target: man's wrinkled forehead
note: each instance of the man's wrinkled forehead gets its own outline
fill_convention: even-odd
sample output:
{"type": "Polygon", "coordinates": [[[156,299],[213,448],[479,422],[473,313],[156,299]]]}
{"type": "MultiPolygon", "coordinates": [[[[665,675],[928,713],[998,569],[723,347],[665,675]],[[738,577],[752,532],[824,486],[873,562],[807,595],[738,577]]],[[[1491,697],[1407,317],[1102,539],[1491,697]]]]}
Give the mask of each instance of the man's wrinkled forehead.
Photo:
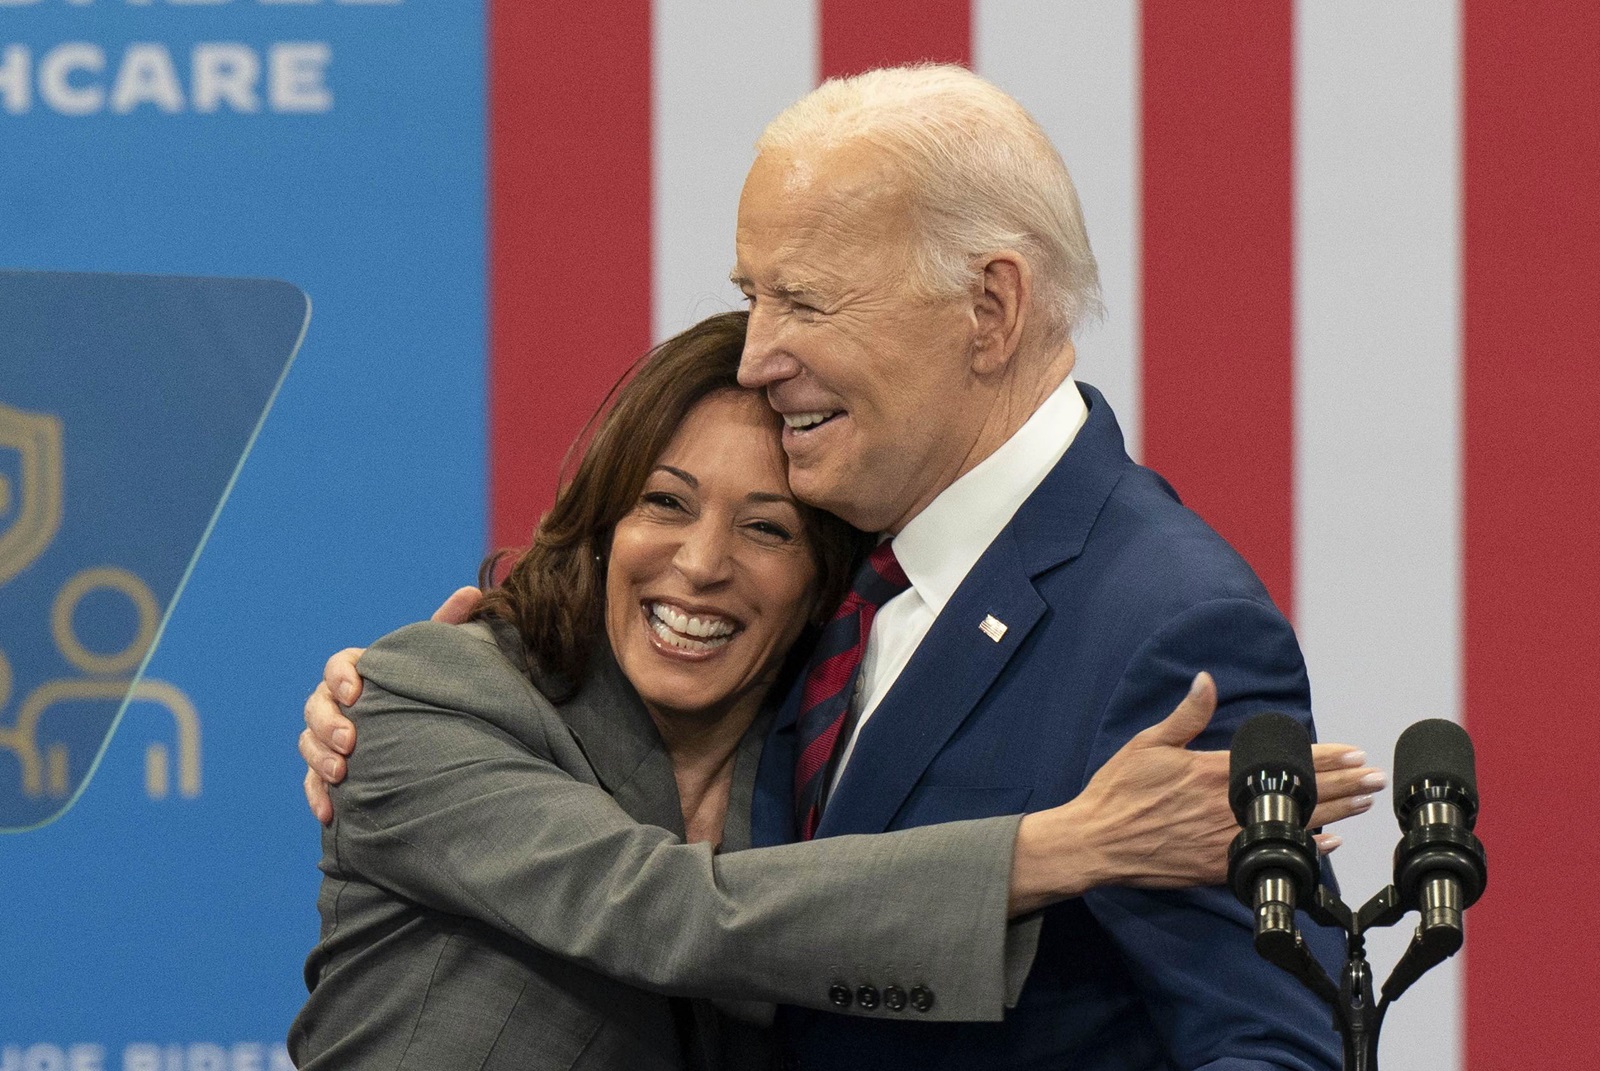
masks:
{"type": "Polygon", "coordinates": [[[859,263],[828,263],[837,257],[881,259],[884,253],[899,246],[910,227],[910,211],[902,180],[884,161],[868,151],[833,150],[820,155],[763,154],[752,167],[739,207],[737,235],[742,270],[757,270],[756,265],[743,263],[747,254],[774,255],[788,262],[798,255],[807,260],[827,249],[827,255],[803,274],[816,274],[819,278],[791,278],[793,284],[822,284],[824,275],[855,277],[859,263]]]}
{"type": "Polygon", "coordinates": [[[796,150],[771,150],[758,156],[752,165],[748,181],[772,182],[785,197],[830,203],[842,210],[882,209],[892,213],[903,209],[910,203],[911,183],[896,162],[879,147],[859,137],[845,142],[796,150]]]}
{"type": "Polygon", "coordinates": [[[809,189],[816,184],[819,170],[817,162],[808,156],[798,156],[782,161],[771,161],[779,170],[781,187],[789,194],[797,194],[809,189]]]}

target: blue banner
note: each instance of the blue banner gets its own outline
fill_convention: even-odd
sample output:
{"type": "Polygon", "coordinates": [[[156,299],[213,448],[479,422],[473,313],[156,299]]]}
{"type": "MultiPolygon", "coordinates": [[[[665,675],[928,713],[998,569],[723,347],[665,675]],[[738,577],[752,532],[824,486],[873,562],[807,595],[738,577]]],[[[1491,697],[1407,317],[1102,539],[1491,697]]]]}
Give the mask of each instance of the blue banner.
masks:
{"type": "MultiPolygon", "coordinates": [[[[365,0],[0,0],[0,269],[287,279],[312,298],[313,324],[95,774],[65,814],[36,830],[0,836],[0,1071],[270,1069],[288,1066],[281,1039],[304,997],[299,965],[316,939],[319,830],[304,808],[294,747],[302,704],[328,654],[424,615],[458,584],[470,582],[484,547],[484,20],[482,4],[365,0]]],[[[154,563],[148,540],[192,527],[196,514],[133,487],[80,502],[76,483],[96,464],[160,468],[171,486],[199,486],[217,475],[181,436],[207,440],[227,414],[202,407],[163,431],[159,408],[186,385],[89,376],[64,359],[0,390],[0,561],[36,558],[0,583],[0,644],[11,669],[0,699],[0,731],[16,731],[21,706],[52,681],[126,681],[129,660],[183,567],[154,563]],[[110,555],[75,543],[85,511],[101,526],[143,512],[122,534],[146,549],[110,555]],[[51,407],[49,389],[140,416],[122,424],[51,407]],[[23,666],[11,630],[31,630],[49,658],[23,666]],[[56,465],[63,484],[57,523],[38,492],[56,465]]],[[[79,711],[68,737],[41,739],[31,770],[0,742],[0,827],[29,826],[72,798],[87,771],[77,736],[105,731],[114,700],[64,692],[53,697],[79,711]]],[[[266,346],[268,332],[258,324],[236,340],[266,346]]]]}
{"type": "Polygon", "coordinates": [[[0,707],[15,711],[0,723],[0,834],[29,832],[62,815],[86,788],[129,698],[163,707],[173,723],[171,741],[150,744],[145,767],[146,795],[198,797],[201,783],[200,720],[182,691],[140,673],[304,335],[310,308],[303,294],[282,282],[0,272],[0,441],[0,606],[0,707]]]}

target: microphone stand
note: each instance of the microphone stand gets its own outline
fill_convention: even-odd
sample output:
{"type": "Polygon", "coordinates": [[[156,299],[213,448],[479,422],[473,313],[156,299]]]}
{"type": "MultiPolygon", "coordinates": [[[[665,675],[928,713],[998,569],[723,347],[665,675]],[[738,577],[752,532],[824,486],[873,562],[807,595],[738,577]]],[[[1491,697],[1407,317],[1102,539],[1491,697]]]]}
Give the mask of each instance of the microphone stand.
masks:
{"type": "Polygon", "coordinates": [[[1394,880],[1354,913],[1330,888],[1320,884],[1317,852],[1302,823],[1316,805],[1309,738],[1298,722],[1270,711],[1247,720],[1236,735],[1230,762],[1229,800],[1242,829],[1228,851],[1228,880],[1237,899],[1253,908],[1256,950],[1262,957],[1294,976],[1330,1008],[1343,1041],[1345,1071],[1377,1071],[1379,1034],[1388,1007],[1430,969],[1456,953],[1463,943],[1463,912],[1481,896],[1488,878],[1483,844],[1471,833],[1478,811],[1472,744],[1461,727],[1441,719],[1424,719],[1405,730],[1396,745],[1395,813],[1404,834],[1394,854],[1394,880]],[[1395,925],[1414,906],[1422,915],[1414,936],[1376,996],[1365,947],[1368,930],[1395,925]],[[1309,950],[1294,919],[1297,906],[1318,923],[1346,933],[1346,960],[1337,986],[1309,950]]]}
{"type": "Polygon", "coordinates": [[[1347,934],[1346,961],[1336,986],[1305,943],[1298,930],[1259,933],[1254,944],[1259,954],[1300,981],[1333,1010],[1334,1022],[1344,1042],[1344,1071],[1377,1071],[1379,1033],[1388,1006],[1426,972],[1461,948],[1460,930],[1418,927],[1417,933],[1383,985],[1380,1000],[1375,999],[1372,971],[1365,952],[1365,933],[1372,928],[1393,926],[1407,911],[1396,886],[1389,884],[1355,913],[1330,889],[1319,884],[1312,902],[1303,906],[1308,916],[1322,925],[1339,927],[1347,934]]]}

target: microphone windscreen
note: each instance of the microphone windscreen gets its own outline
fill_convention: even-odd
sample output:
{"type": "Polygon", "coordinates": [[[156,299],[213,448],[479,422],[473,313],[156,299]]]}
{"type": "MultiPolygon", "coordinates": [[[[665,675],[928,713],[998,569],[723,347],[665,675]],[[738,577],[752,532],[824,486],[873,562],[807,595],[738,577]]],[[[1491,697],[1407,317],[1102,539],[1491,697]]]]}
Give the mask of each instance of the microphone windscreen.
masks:
{"type": "Polygon", "coordinates": [[[1275,791],[1295,796],[1302,809],[1302,819],[1308,819],[1317,802],[1316,781],[1309,734],[1300,722],[1282,713],[1268,712],[1254,716],[1241,725],[1233,737],[1230,759],[1230,800],[1242,826],[1251,799],[1264,792],[1275,791]],[[1264,771],[1267,775],[1267,781],[1251,781],[1264,771]]]}
{"type": "Polygon", "coordinates": [[[1427,783],[1439,785],[1448,783],[1463,791],[1475,816],[1477,797],[1474,748],[1466,731],[1454,722],[1442,719],[1425,719],[1407,728],[1397,740],[1394,755],[1394,806],[1396,815],[1404,825],[1415,806],[1412,796],[1427,783]]]}

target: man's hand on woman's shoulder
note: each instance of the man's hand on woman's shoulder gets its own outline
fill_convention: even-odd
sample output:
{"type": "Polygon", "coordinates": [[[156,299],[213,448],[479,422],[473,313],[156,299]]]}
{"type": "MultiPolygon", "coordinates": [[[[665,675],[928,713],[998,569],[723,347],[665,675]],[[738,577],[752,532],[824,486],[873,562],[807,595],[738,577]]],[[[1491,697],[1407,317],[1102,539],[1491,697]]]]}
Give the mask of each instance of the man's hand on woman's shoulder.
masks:
{"type": "MultiPolygon", "coordinates": [[[[304,708],[305,728],[300,735],[298,749],[308,768],[303,782],[309,809],[324,826],[332,821],[333,809],[328,787],[340,783],[346,775],[346,760],[356,744],[356,726],[343,714],[360,696],[364,682],[356,665],[365,648],[346,648],[336,653],[325,663],[323,679],[307,699],[304,708]]],[[[483,593],[477,587],[464,587],[455,591],[432,615],[431,620],[451,624],[462,624],[483,593]]]]}

